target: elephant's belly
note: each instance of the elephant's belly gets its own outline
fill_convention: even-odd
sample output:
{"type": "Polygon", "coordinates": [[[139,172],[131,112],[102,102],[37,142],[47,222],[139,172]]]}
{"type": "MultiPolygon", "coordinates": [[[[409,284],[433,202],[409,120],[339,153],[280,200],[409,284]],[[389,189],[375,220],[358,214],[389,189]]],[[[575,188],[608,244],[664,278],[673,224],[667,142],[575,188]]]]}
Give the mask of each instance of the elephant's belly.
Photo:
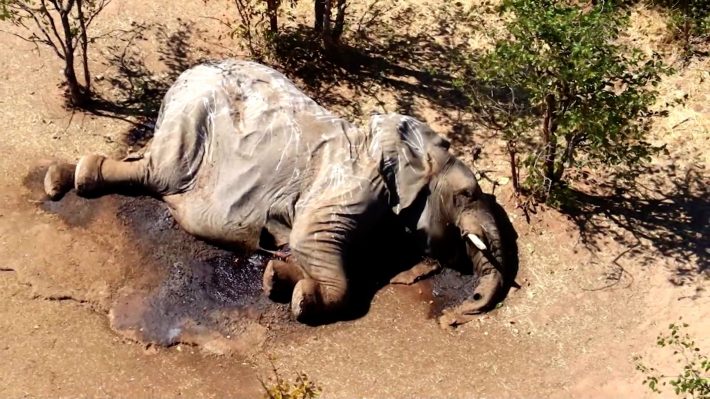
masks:
{"type": "Polygon", "coordinates": [[[233,215],[235,210],[198,193],[189,192],[164,197],[163,199],[168,205],[172,215],[184,230],[195,237],[208,241],[242,249],[246,251],[252,251],[257,249],[263,224],[245,217],[238,217],[233,215]]]}

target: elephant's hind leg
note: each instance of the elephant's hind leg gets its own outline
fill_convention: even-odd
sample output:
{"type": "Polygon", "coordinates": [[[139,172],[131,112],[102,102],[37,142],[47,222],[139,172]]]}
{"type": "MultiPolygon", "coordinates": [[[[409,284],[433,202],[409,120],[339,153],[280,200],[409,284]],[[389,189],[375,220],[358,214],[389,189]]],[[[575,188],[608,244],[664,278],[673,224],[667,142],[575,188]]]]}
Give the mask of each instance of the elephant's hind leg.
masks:
{"type": "Polygon", "coordinates": [[[151,189],[148,184],[148,175],[147,160],[142,158],[137,160],[127,161],[112,160],[100,155],[94,154],[83,156],[76,165],[65,163],[54,164],[50,166],[45,176],[44,184],[45,192],[51,199],[56,200],[60,198],[74,187],[78,195],[85,197],[93,197],[115,192],[120,193],[135,189],[151,189]]]}

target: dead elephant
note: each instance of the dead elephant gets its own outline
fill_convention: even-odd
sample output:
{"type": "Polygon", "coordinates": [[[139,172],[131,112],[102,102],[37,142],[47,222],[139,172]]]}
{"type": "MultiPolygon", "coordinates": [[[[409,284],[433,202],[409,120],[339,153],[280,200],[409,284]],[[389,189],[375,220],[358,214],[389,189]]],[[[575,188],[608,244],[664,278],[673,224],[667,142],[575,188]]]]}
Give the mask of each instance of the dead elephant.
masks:
{"type": "Polygon", "coordinates": [[[264,273],[265,291],[285,288],[291,292],[291,312],[300,321],[336,314],[347,303],[350,292],[347,270],[358,265],[348,265],[348,252],[355,240],[365,240],[387,220],[399,220],[411,234],[420,237],[421,248],[411,248],[434,256],[444,263],[453,259],[464,260],[480,277],[472,298],[453,311],[464,318],[489,309],[499,301],[505,285],[501,268],[504,257],[499,230],[488,201],[471,170],[449,152],[449,143],[424,123],[400,114],[373,114],[367,127],[359,128],[319,106],[279,72],[259,64],[239,59],[201,64],[183,72],[164,96],[151,145],[141,159],[112,160],[97,154],[82,156],[76,164],[56,163],[49,168],[45,178],[45,191],[51,199],[58,200],[72,187],[81,196],[90,197],[140,188],[163,200],[179,224],[191,234],[202,239],[253,251],[269,246],[272,250],[289,246],[292,252],[287,261],[271,260],[264,273]]]}

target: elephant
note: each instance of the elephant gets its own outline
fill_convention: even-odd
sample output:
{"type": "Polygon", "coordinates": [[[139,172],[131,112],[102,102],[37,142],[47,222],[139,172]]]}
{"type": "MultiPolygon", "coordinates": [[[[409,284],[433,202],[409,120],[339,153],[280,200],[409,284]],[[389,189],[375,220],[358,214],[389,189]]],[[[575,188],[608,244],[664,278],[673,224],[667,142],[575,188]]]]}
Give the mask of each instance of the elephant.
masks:
{"type": "Polygon", "coordinates": [[[450,143],[420,119],[396,113],[372,113],[366,127],[359,127],[325,109],[276,69],[246,59],[224,59],[204,62],[188,68],[179,75],[163,97],[154,128],[153,140],[142,156],[114,159],[97,153],[82,155],[76,163],[54,162],[44,176],[44,189],[49,199],[57,202],[73,188],[78,196],[89,198],[139,189],[163,201],[180,227],[199,239],[246,251],[266,250],[275,255],[264,269],[263,286],[268,296],[278,291],[290,293],[290,312],[297,321],[307,323],[322,317],[337,317],[353,295],[347,273],[357,267],[350,261],[355,242],[364,242],[385,223],[399,222],[418,244],[410,249],[426,254],[444,265],[455,263],[472,269],[479,277],[471,298],[451,311],[465,318],[485,312],[499,303],[506,287],[504,254],[499,227],[493,215],[491,200],[481,189],[472,170],[451,153],[450,143]]]}

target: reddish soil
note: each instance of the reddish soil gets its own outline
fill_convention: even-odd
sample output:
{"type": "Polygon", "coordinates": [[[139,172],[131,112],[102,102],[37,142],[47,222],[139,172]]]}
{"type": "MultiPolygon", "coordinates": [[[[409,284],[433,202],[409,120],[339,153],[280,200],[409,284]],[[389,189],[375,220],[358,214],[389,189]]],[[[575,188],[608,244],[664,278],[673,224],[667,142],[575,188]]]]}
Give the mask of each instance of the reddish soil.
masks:
{"type": "MultiPolygon", "coordinates": [[[[180,230],[161,203],[150,198],[110,196],[89,200],[70,194],[57,203],[45,201],[41,192],[42,171],[50,159],[72,160],[89,151],[118,156],[147,142],[149,129],[137,129],[124,120],[63,110],[58,88],[60,65],[49,51],[32,52],[32,46],[8,35],[0,50],[0,116],[5,123],[0,142],[0,351],[0,396],[5,397],[226,397],[254,397],[262,394],[259,380],[271,377],[271,360],[285,378],[303,370],[323,389],[326,397],[654,397],[641,383],[643,376],[634,369],[633,355],[640,354],[657,366],[671,370],[676,365],[669,353],[655,348],[655,337],[681,315],[701,348],[710,349],[710,300],[708,294],[708,185],[710,61],[695,59],[678,75],[666,79],[661,87],[667,99],[687,94],[689,99],[654,126],[654,137],[669,149],[641,179],[644,187],[612,198],[593,184],[603,176],[589,176],[587,189],[591,202],[582,214],[565,214],[541,206],[528,223],[511,200],[509,183],[495,190],[518,235],[520,289],[514,290],[498,309],[456,329],[441,330],[434,317],[461,280],[449,271],[411,286],[388,285],[377,292],[363,318],[313,327],[291,322],[286,305],[269,301],[260,293],[262,258],[247,258],[197,241],[180,230]]],[[[156,82],[168,83],[171,73],[207,53],[216,56],[231,52],[216,45],[220,24],[204,17],[224,13],[215,3],[190,2],[170,8],[156,2],[115,1],[96,24],[99,31],[130,27],[133,20],[163,24],[146,31],[147,40],[137,42],[144,68],[156,82]],[[192,53],[168,53],[171,46],[185,49],[192,53]]],[[[506,173],[503,145],[480,131],[471,132],[471,140],[462,140],[450,119],[452,110],[419,95],[407,107],[453,139],[457,150],[470,162],[470,145],[484,146],[476,170],[493,179],[506,173]]],[[[123,91],[108,82],[119,73],[109,61],[111,41],[97,44],[92,60],[100,91],[119,98],[123,91]]],[[[332,99],[350,98],[364,107],[373,101],[369,94],[344,84],[312,91],[333,108],[349,114],[353,106],[332,99]]],[[[372,86],[389,106],[403,110],[402,104],[387,102],[411,92],[398,87],[372,86]]],[[[653,33],[640,32],[649,47],[658,44],[653,33]]],[[[638,19],[659,17],[647,10],[639,11],[638,19]]],[[[482,179],[486,191],[493,190],[488,180],[482,179]]]]}

